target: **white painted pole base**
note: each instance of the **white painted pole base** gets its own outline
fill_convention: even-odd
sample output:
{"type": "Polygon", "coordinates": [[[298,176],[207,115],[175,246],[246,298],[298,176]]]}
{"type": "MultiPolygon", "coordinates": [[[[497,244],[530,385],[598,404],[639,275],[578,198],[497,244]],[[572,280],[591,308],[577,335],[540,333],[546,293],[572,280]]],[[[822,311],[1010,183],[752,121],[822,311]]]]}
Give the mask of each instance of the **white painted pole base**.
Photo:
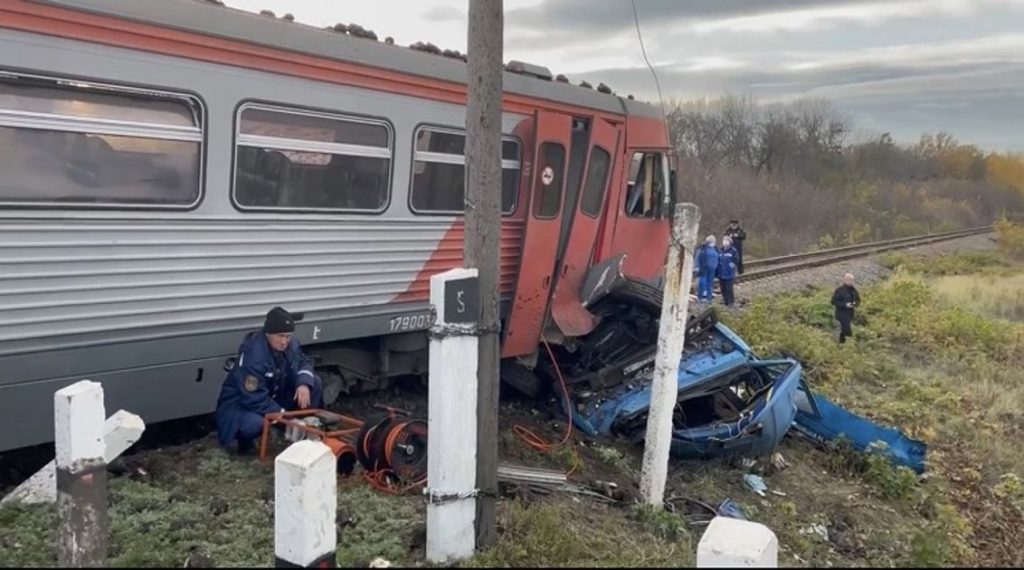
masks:
{"type": "MultiPolygon", "coordinates": [[[[144,421],[139,416],[120,409],[106,420],[104,437],[105,455],[105,462],[109,464],[140,439],[145,429],[144,421]]],[[[24,504],[54,504],[57,499],[56,476],[56,461],[52,461],[0,500],[0,506],[17,503],[24,504]]]]}
{"type": "MultiPolygon", "coordinates": [[[[478,269],[455,269],[431,277],[430,299],[437,316],[429,348],[428,447],[428,488],[424,491],[428,498],[426,558],[429,562],[444,563],[472,556],[475,548],[476,484],[477,459],[478,337],[467,333],[477,324],[459,325],[445,321],[445,287],[451,281],[478,278],[478,269]]],[[[461,301],[456,293],[450,300],[457,304],[461,301]]]]}
{"type": "Polygon", "coordinates": [[[716,517],[711,522],[699,542],[697,553],[697,568],[734,568],[738,567],[759,568],[776,568],[778,564],[778,543],[776,535],[765,526],[757,523],[724,517],[716,517]]]}
{"type": "Polygon", "coordinates": [[[666,483],[672,430],[672,416],[678,395],[678,372],[684,344],[689,305],[689,294],[693,271],[693,255],[700,218],[700,210],[695,204],[677,204],[674,214],[672,232],[666,261],[663,299],[654,372],[651,389],[651,401],[648,413],[640,486],[645,503],[662,508],[666,483]]]}
{"type": "Polygon", "coordinates": [[[321,442],[305,440],[291,445],[275,459],[275,554],[277,567],[335,567],[337,539],[336,523],[337,503],[336,458],[329,448],[321,442]]]}
{"type": "Polygon", "coordinates": [[[99,383],[84,380],[55,392],[54,399],[56,488],[58,513],[58,565],[62,567],[97,567],[105,565],[107,552],[107,486],[104,436],[105,413],[103,388],[99,383]]]}

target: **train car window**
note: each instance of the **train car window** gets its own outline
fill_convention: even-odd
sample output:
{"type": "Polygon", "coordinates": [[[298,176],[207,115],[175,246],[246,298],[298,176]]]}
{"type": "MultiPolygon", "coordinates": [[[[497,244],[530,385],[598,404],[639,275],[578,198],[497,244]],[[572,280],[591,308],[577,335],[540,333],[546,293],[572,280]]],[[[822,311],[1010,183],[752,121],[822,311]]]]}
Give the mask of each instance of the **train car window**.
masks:
{"type": "Polygon", "coordinates": [[[581,211],[591,217],[597,217],[601,212],[608,176],[610,164],[610,154],[601,147],[594,146],[591,152],[581,203],[581,211]]]}
{"type": "Polygon", "coordinates": [[[557,143],[547,142],[541,145],[538,163],[538,175],[534,192],[534,216],[538,218],[552,218],[558,215],[560,210],[565,171],[565,149],[563,145],[557,143]]]}
{"type": "Polygon", "coordinates": [[[79,81],[0,73],[0,204],[26,206],[104,208],[123,207],[190,208],[200,200],[203,132],[202,109],[198,100],[187,96],[79,81]]]}
{"type": "MultiPolygon", "coordinates": [[[[423,127],[416,131],[412,186],[410,199],[411,209],[417,213],[431,213],[460,214],[464,211],[465,161],[465,134],[461,131],[446,129],[423,127]]],[[[516,139],[504,139],[502,143],[502,191],[501,210],[504,215],[515,211],[521,160],[521,147],[516,139]]]]}
{"type": "Polygon", "coordinates": [[[635,152],[631,160],[629,177],[627,185],[625,210],[628,216],[651,218],[655,217],[657,209],[668,189],[667,181],[665,176],[666,166],[664,155],[658,152],[635,152]]]}
{"type": "Polygon", "coordinates": [[[252,104],[242,106],[239,112],[233,197],[240,208],[318,212],[328,211],[379,212],[385,208],[389,197],[392,151],[391,127],[385,122],[252,104]]]}

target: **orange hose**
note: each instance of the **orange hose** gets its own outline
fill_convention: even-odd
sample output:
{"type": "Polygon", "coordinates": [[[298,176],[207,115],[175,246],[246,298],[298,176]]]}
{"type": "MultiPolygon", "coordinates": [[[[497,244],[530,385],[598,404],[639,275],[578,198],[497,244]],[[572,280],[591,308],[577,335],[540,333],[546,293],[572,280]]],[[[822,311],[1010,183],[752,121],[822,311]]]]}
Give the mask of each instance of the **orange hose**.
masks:
{"type": "MultiPolygon", "coordinates": [[[[425,484],[426,477],[410,482],[403,486],[397,485],[401,478],[393,471],[393,449],[403,429],[412,421],[394,425],[385,438],[384,454],[385,452],[384,462],[388,467],[377,469],[373,471],[364,471],[364,479],[375,489],[386,494],[399,495],[404,494],[425,484]]],[[[375,468],[379,464],[375,462],[375,468]]]]}
{"type": "MultiPolygon", "coordinates": [[[[542,340],[556,372],[562,391],[566,408],[567,424],[567,430],[562,440],[556,443],[549,443],[529,429],[521,425],[513,425],[513,431],[528,445],[542,452],[551,453],[569,441],[573,428],[571,408],[567,387],[552,350],[546,340],[542,340]]],[[[574,462],[572,468],[568,471],[567,475],[574,473],[579,466],[580,460],[575,447],[571,447],[571,451],[574,462]]]]}

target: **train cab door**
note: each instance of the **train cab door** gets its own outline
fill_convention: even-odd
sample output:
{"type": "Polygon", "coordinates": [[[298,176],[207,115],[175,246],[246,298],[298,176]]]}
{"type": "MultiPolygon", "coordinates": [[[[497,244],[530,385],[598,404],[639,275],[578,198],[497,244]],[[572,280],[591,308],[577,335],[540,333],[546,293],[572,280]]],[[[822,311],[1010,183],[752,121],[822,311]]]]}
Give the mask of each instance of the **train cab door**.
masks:
{"type": "Polygon", "coordinates": [[[615,208],[615,222],[613,231],[603,237],[602,257],[606,258],[622,253],[628,253],[622,270],[628,278],[643,280],[654,280],[660,278],[663,272],[671,222],[671,191],[669,157],[666,150],[635,148],[626,153],[628,161],[625,165],[625,184],[620,184],[611,194],[610,208],[615,208]]]}
{"type": "Polygon", "coordinates": [[[592,331],[598,323],[598,318],[585,307],[581,297],[583,283],[593,258],[609,190],[609,183],[614,167],[621,136],[621,126],[612,124],[595,116],[591,125],[586,163],[578,197],[570,215],[564,216],[569,227],[568,237],[562,253],[551,303],[551,310],[553,321],[563,335],[570,337],[582,336],[592,331]]]}
{"type": "Polygon", "coordinates": [[[512,307],[505,330],[502,358],[529,355],[535,351],[545,322],[554,274],[562,219],[562,211],[572,132],[572,116],[539,110],[535,117],[535,145],[534,162],[520,265],[512,307]]]}

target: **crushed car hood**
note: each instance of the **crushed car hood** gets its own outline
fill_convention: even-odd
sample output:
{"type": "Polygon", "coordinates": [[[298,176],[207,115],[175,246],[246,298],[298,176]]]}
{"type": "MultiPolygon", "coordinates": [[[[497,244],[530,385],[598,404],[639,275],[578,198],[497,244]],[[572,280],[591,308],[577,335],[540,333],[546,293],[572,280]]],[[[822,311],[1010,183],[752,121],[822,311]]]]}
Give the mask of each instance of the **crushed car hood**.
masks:
{"type": "MultiPolygon", "coordinates": [[[[722,324],[717,323],[706,337],[694,346],[687,346],[680,361],[677,388],[680,396],[697,389],[721,376],[739,368],[749,366],[753,357],[750,347],[738,336],[722,324]]],[[[632,379],[612,389],[595,394],[584,400],[578,400],[574,408],[573,421],[580,430],[592,436],[611,433],[614,423],[647,413],[650,406],[651,396],[651,368],[651,363],[639,370],[632,379]]]]}

